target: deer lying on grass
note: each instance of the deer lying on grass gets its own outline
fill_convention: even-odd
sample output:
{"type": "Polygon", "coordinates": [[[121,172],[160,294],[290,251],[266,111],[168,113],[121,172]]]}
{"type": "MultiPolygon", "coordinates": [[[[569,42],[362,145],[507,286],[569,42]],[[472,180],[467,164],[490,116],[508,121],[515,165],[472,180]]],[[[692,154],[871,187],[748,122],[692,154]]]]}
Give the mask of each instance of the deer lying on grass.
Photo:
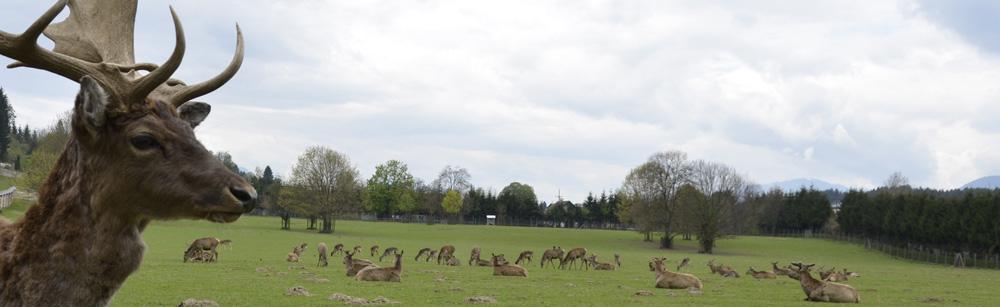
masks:
{"type": "Polygon", "coordinates": [[[374,245],[370,247],[370,255],[371,257],[375,257],[378,255],[379,247],[380,249],[379,245],[374,245]]]}
{"type": "Polygon", "coordinates": [[[445,265],[450,266],[460,266],[460,262],[461,263],[456,256],[452,255],[448,255],[446,259],[445,260],[445,265]]]}
{"type": "Polygon", "coordinates": [[[331,252],[330,256],[334,256],[339,253],[343,253],[344,251],[344,245],[341,243],[339,243],[335,245],[332,252],[331,252]]]}
{"type": "Polygon", "coordinates": [[[852,287],[848,285],[832,282],[824,282],[811,277],[810,270],[814,264],[804,265],[800,263],[792,263],[800,278],[800,283],[802,288],[806,295],[806,300],[811,301],[833,302],[846,303],[860,303],[860,298],[858,292],[852,287]]]}
{"type": "Polygon", "coordinates": [[[399,250],[395,247],[390,247],[386,249],[385,249],[379,259],[379,262],[383,262],[383,259],[388,256],[393,255],[399,250]]]}
{"type": "Polygon", "coordinates": [[[211,261],[216,261],[218,257],[217,248],[220,245],[227,245],[231,244],[232,240],[223,240],[218,238],[212,237],[205,237],[194,240],[189,246],[189,247],[185,253],[185,263],[187,260],[189,255],[193,255],[196,250],[208,250],[212,255],[211,261]]]}
{"type": "Polygon", "coordinates": [[[762,279],[776,279],[777,275],[773,272],[769,271],[757,271],[751,266],[746,273],[747,274],[759,280],[762,279]]]}
{"type": "Polygon", "coordinates": [[[419,258],[424,256],[428,254],[431,250],[431,248],[423,248],[419,250],[414,259],[414,261],[418,261],[419,258]]]}
{"type": "Polygon", "coordinates": [[[860,277],[860,275],[855,272],[848,272],[846,268],[841,272],[834,272],[830,273],[827,277],[822,280],[824,281],[833,282],[837,282],[848,281],[850,277],[860,277]]]}
{"type": "Polygon", "coordinates": [[[481,249],[477,246],[473,247],[471,251],[469,260],[468,265],[471,266],[478,260],[480,260],[481,255],[481,249]]]}
{"type": "Polygon", "coordinates": [[[215,260],[214,256],[212,255],[210,251],[204,250],[199,249],[192,252],[190,257],[186,259],[192,262],[214,262],[215,260]]]}
{"type": "MultiPolygon", "coordinates": [[[[777,266],[777,262],[772,262],[772,271],[778,276],[790,276],[788,275],[795,273],[791,270],[786,268],[781,268],[777,266]]],[[[796,275],[794,279],[798,280],[798,276],[796,275]]]]}
{"type": "Polygon", "coordinates": [[[560,261],[560,269],[563,269],[568,263],[571,270],[577,259],[583,259],[583,264],[586,268],[586,259],[583,258],[587,255],[587,250],[584,248],[574,248],[567,252],[565,257],[560,261]]]}
{"type": "Polygon", "coordinates": [[[16,61],[7,67],[29,67],[47,71],[79,83],[80,88],[71,113],[70,136],[47,178],[38,190],[38,199],[16,223],[0,222],[0,306],[105,306],[126,279],[141,265],[145,247],[141,235],[152,220],[196,219],[222,223],[233,222],[256,206],[256,192],[247,181],[230,171],[196,140],[193,128],[208,116],[210,105],[189,101],[218,89],[238,71],[243,59],[243,36],[237,31],[237,53],[223,73],[206,82],[190,85],[170,78],[180,65],[186,46],[183,28],[176,14],[171,10],[176,42],[170,57],[161,65],[135,62],[133,48],[136,0],[74,1],[66,21],[51,24],[67,5],[67,1],[59,0],[20,35],[0,31],[0,54],[16,61]],[[36,41],[43,33],[55,43],[52,51],[41,47],[36,41]]]}
{"type": "Polygon", "coordinates": [[[735,270],[728,266],[722,265],[715,265],[714,263],[715,259],[713,259],[708,262],[708,265],[712,273],[716,273],[724,277],[730,277],[739,278],[740,276],[735,270]]]}
{"type": "Polygon", "coordinates": [[[527,250],[526,251],[522,251],[519,255],[518,259],[514,263],[520,265],[523,263],[530,263],[532,260],[533,255],[533,251],[527,250]]]}
{"type": "Polygon", "coordinates": [[[609,263],[598,262],[597,257],[599,257],[595,254],[592,254],[589,258],[589,264],[596,270],[615,270],[615,266],[609,263]]]}
{"type": "Polygon", "coordinates": [[[453,257],[455,251],[455,247],[452,245],[445,245],[441,247],[437,256],[437,263],[440,264],[442,260],[448,260],[452,257],[453,257]]]}
{"type": "Polygon", "coordinates": [[[655,283],[656,288],[673,289],[685,289],[694,288],[700,290],[702,289],[702,282],[696,277],[690,274],[682,273],[675,273],[667,270],[663,263],[667,258],[653,258],[652,261],[656,278],[655,283]]]}
{"type": "Polygon", "coordinates": [[[553,260],[561,260],[564,254],[564,252],[562,248],[558,246],[553,246],[553,248],[545,251],[540,262],[542,268],[544,268],[545,263],[548,262],[550,265],[550,267],[553,267],[553,260]]]}
{"type": "Polygon", "coordinates": [[[691,258],[685,257],[676,268],[676,271],[680,272],[682,268],[686,267],[689,265],[690,259],[691,258]]]}
{"type": "Polygon", "coordinates": [[[835,272],[836,268],[834,267],[828,270],[824,270],[824,267],[820,267],[817,271],[821,277],[820,280],[826,280],[829,276],[835,272]]]}
{"type": "Polygon", "coordinates": [[[327,248],[326,244],[321,242],[317,244],[318,257],[318,262],[317,266],[324,267],[328,266],[327,248]]]}
{"type": "Polygon", "coordinates": [[[395,253],[395,263],[394,267],[384,268],[369,266],[360,270],[356,275],[356,279],[359,281],[373,281],[396,282],[401,282],[402,266],[402,260],[403,250],[398,253],[395,253]]]}
{"type": "Polygon", "coordinates": [[[345,255],[343,262],[346,268],[346,277],[352,277],[356,276],[358,272],[367,267],[371,267],[372,266],[377,267],[374,263],[369,260],[365,259],[354,259],[353,256],[357,253],[344,251],[345,255]]]}
{"type": "Polygon", "coordinates": [[[491,264],[493,267],[495,276],[514,276],[527,277],[527,273],[526,269],[518,265],[514,264],[509,264],[505,259],[503,254],[497,255],[492,253],[491,264]]]}
{"type": "Polygon", "coordinates": [[[287,253],[286,260],[288,262],[298,262],[300,259],[303,253],[307,247],[307,243],[302,243],[302,244],[293,248],[293,251],[288,254],[287,253]]]}

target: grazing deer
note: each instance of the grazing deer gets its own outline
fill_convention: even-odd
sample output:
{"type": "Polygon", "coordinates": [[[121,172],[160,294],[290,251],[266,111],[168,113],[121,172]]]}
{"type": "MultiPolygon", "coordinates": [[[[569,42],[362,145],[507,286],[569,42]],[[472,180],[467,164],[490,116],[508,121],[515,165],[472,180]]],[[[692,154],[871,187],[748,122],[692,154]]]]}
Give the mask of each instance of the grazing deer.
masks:
{"type": "Polygon", "coordinates": [[[679,272],[681,271],[681,269],[688,266],[690,262],[690,258],[686,257],[678,264],[678,265],[675,270],[679,272]]]}
{"type": "Polygon", "coordinates": [[[438,251],[436,250],[431,250],[430,253],[427,254],[427,259],[426,257],[425,262],[429,262],[430,259],[438,257],[437,256],[438,251]]]}
{"type": "Polygon", "coordinates": [[[378,255],[379,247],[380,249],[379,245],[374,245],[370,247],[370,256],[373,257],[377,256],[378,255]]]}
{"type": "Polygon", "coordinates": [[[440,264],[442,260],[447,260],[454,255],[455,249],[456,248],[452,245],[445,245],[441,247],[439,252],[437,256],[437,263],[440,264]]]}
{"type": "Polygon", "coordinates": [[[471,251],[469,260],[468,265],[471,266],[478,260],[480,260],[481,257],[480,252],[481,254],[481,249],[477,246],[473,247],[471,251]]]}
{"type": "Polygon", "coordinates": [[[836,302],[845,303],[860,303],[860,298],[858,292],[852,287],[848,285],[832,282],[826,282],[817,280],[811,276],[810,269],[814,264],[804,265],[800,263],[792,263],[800,278],[800,283],[808,301],[836,302]]]}
{"type": "Polygon", "coordinates": [[[402,264],[401,258],[402,260],[403,251],[399,251],[399,253],[394,253],[395,257],[395,263],[394,267],[384,268],[369,266],[359,271],[356,275],[356,279],[359,281],[373,281],[396,282],[401,282],[402,264]]]}
{"type": "Polygon", "coordinates": [[[373,266],[377,267],[374,263],[369,260],[363,259],[354,259],[353,256],[357,253],[353,252],[349,252],[345,251],[345,256],[343,262],[346,268],[346,277],[352,277],[356,276],[359,271],[367,267],[373,266]]]}
{"type": "Polygon", "coordinates": [[[596,254],[592,254],[589,258],[589,264],[596,270],[615,270],[615,266],[609,263],[605,263],[597,261],[597,256],[596,254]]]}
{"type": "Polygon", "coordinates": [[[334,256],[339,253],[343,253],[344,251],[344,245],[341,243],[339,243],[335,245],[333,250],[330,255],[330,256],[334,256]]]}
{"type": "Polygon", "coordinates": [[[399,250],[395,247],[390,247],[386,249],[385,249],[379,259],[379,262],[383,262],[383,259],[388,256],[393,255],[399,250]]]}
{"type": "Polygon", "coordinates": [[[431,248],[423,248],[419,250],[417,255],[415,256],[414,261],[418,261],[419,258],[426,255],[427,254],[431,251],[431,248]]]}
{"type": "Polygon", "coordinates": [[[317,250],[319,255],[318,262],[317,266],[324,267],[328,266],[327,248],[326,244],[321,242],[317,244],[317,250]]]}
{"type": "Polygon", "coordinates": [[[361,245],[357,245],[353,247],[353,253],[356,254],[360,254],[361,250],[362,250],[362,246],[361,245]]]}
{"type": "Polygon", "coordinates": [[[574,262],[578,259],[583,259],[583,264],[586,267],[586,259],[583,258],[587,255],[587,250],[584,248],[574,248],[567,252],[565,257],[560,261],[560,269],[563,269],[568,263],[571,270],[576,263],[574,262]]]}
{"type": "Polygon", "coordinates": [[[453,255],[449,255],[448,255],[446,260],[445,258],[445,264],[448,266],[460,266],[460,262],[461,263],[458,259],[458,258],[453,255]]]}
{"type": "Polygon", "coordinates": [[[553,267],[553,260],[561,260],[564,254],[564,252],[562,248],[558,246],[553,246],[553,248],[545,251],[540,262],[542,268],[544,268],[545,263],[548,262],[550,265],[550,267],[553,267]]]}
{"type": "Polygon", "coordinates": [[[621,259],[620,255],[616,253],[614,256],[615,262],[618,268],[622,267],[621,266],[621,259]]]}
{"type": "Polygon", "coordinates": [[[777,275],[773,272],[769,271],[757,271],[751,266],[746,273],[747,274],[753,277],[758,280],[763,279],[776,279],[777,275]]]}
{"type": "Polygon", "coordinates": [[[212,255],[211,261],[216,261],[218,257],[217,248],[220,245],[228,245],[233,241],[229,240],[223,240],[218,238],[212,237],[205,237],[194,240],[189,246],[189,247],[185,253],[185,263],[188,259],[188,255],[194,255],[195,251],[202,250],[208,250],[212,255]]]}
{"type": "Polygon", "coordinates": [[[152,220],[195,219],[229,224],[256,206],[257,193],[246,180],[229,170],[196,139],[193,129],[206,118],[210,110],[209,104],[190,100],[218,89],[238,71],[243,59],[243,39],[238,27],[236,53],[228,67],[219,75],[205,82],[191,85],[170,78],[180,65],[186,46],[183,28],[175,12],[171,10],[176,42],[171,54],[164,64],[135,63],[133,48],[136,0],[73,1],[66,21],[51,24],[67,5],[67,0],[59,0],[20,35],[0,31],[0,54],[16,61],[7,67],[29,67],[47,71],[79,83],[80,88],[72,110],[70,136],[47,178],[38,190],[37,204],[30,206],[21,219],[14,223],[0,222],[0,306],[105,306],[126,279],[141,265],[145,247],[141,234],[152,220]],[[43,33],[55,43],[52,51],[41,47],[36,41],[43,33]]]}
{"type": "Polygon", "coordinates": [[[667,258],[654,258],[650,261],[653,263],[655,275],[655,284],[656,288],[673,289],[685,289],[694,288],[699,290],[702,289],[703,284],[698,278],[690,274],[682,273],[676,273],[667,271],[663,263],[667,258]]]}
{"type": "Polygon", "coordinates": [[[507,262],[503,254],[497,255],[492,253],[491,264],[494,269],[494,276],[512,276],[527,277],[527,273],[526,269],[516,264],[512,265],[507,262]]]}
{"type": "Polygon", "coordinates": [[[518,259],[515,262],[515,264],[521,265],[523,261],[523,263],[530,263],[532,260],[533,255],[533,251],[527,250],[526,251],[522,251],[519,255],[518,259]]]}

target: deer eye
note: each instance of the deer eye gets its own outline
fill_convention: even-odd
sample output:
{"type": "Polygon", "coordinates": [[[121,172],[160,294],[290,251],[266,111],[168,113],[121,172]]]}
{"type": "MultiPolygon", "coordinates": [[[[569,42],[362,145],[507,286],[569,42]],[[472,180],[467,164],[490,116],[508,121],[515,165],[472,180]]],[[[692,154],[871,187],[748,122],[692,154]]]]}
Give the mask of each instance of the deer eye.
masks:
{"type": "Polygon", "coordinates": [[[131,138],[130,141],[131,145],[135,148],[139,150],[144,150],[142,151],[158,148],[160,147],[160,143],[156,139],[149,135],[139,135],[131,138]]]}

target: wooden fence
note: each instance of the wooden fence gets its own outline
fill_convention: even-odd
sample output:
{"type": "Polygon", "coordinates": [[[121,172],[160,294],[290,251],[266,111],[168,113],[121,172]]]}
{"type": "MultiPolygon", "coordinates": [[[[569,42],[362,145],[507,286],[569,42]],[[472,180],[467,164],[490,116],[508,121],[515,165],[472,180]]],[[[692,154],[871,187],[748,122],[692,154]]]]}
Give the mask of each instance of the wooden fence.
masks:
{"type": "Polygon", "coordinates": [[[0,210],[4,210],[12,205],[14,196],[14,192],[16,191],[16,187],[12,186],[12,187],[6,189],[0,192],[0,210]]]}

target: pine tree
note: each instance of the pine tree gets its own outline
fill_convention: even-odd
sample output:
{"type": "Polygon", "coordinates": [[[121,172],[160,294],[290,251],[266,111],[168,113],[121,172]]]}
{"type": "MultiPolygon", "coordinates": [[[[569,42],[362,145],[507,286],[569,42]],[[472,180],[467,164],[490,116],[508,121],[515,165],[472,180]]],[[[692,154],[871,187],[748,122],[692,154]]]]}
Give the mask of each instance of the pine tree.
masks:
{"type": "MultiPolygon", "coordinates": [[[[13,121],[14,117],[13,109],[9,103],[8,99],[2,88],[0,88],[0,127],[10,127],[13,121]]],[[[9,129],[0,129],[0,161],[7,161],[7,153],[8,147],[11,142],[11,135],[9,129]]]]}

